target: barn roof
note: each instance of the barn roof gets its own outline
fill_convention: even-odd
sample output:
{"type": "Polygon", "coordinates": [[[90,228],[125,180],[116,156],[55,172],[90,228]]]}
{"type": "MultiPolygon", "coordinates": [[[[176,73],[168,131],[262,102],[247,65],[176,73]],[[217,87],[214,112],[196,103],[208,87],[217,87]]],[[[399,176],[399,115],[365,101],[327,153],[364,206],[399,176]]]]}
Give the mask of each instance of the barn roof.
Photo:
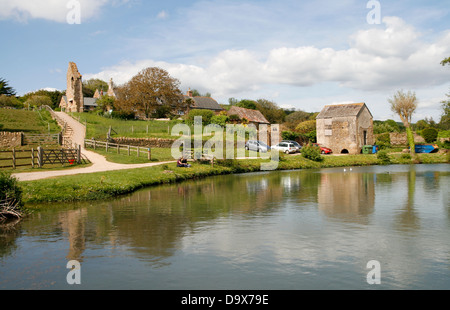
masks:
{"type": "Polygon", "coordinates": [[[245,118],[250,122],[264,124],[270,124],[261,112],[257,110],[248,109],[234,106],[232,106],[228,112],[228,115],[238,115],[241,119],[245,118]]]}
{"type": "Polygon", "coordinates": [[[321,119],[339,117],[358,116],[361,111],[365,108],[367,109],[370,114],[371,114],[365,103],[352,103],[354,104],[350,104],[328,105],[323,108],[323,109],[316,118],[317,119],[321,119]]]}

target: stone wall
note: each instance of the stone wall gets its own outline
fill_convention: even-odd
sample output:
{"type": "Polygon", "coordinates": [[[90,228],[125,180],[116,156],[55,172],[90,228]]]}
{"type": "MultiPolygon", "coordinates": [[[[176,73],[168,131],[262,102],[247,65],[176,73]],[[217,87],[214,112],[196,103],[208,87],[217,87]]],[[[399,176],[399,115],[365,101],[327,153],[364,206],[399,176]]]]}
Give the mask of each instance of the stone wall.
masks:
{"type": "Polygon", "coordinates": [[[23,140],[23,133],[19,132],[0,132],[0,149],[8,149],[22,146],[23,140]]]}
{"type": "MultiPolygon", "coordinates": [[[[392,146],[404,146],[408,145],[407,136],[407,134],[405,133],[390,133],[390,141],[392,146]]],[[[425,143],[425,142],[424,138],[414,133],[414,139],[415,143],[425,143]]]]}
{"type": "Polygon", "coordinates": [[[171,148],[173,144],[176,140],[171,139],[153,138],[130,138],[123,137],[119,138],[113,138],[111,142],[113,143],[125,145],[137,146],[141,147],[160,148],[171,148]]]}

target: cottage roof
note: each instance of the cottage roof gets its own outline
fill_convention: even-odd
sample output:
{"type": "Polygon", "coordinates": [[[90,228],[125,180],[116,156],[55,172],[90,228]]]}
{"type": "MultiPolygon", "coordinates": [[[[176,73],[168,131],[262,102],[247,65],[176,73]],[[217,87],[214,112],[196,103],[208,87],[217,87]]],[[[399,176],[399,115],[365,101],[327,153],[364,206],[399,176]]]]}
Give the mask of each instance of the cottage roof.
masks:
{"type": "Polygon", "coordinates": [[[352,103],[354,104],[350,104],[328,105],[323,108],[323,109],[316,118],[317,119],[323,119],[328,118],[339,117],[358,116],[361,111],[365,108],[369,111],[370,115],[371,114],[365,103],[352,103]]]}
{"type": "Polygon", "coordinates": [[[203,97],[197,96],[195,97],[185,96],[185,99],[189,98],[193,100],[194,104],[190,107],[193,109],[206,109],[211,110],[222,111],[223,109],[217,102],[217,101],[212,98],[208,97],[203,97]]]}
{"type": "MultiPolygon", "coordinates": [[[[97,105],[97,100],[96,98],[84,97],[83,100],[84,105],[87,106],[91,106],[96,107],[97,105]]],[[[62,99],[64,102],[65,103],[67,104],[68,100],[67,101],[67,96],[63,96],[62,99]]]]}
{"type": "Polygon", "coordinates": [[[97,100],[96,98],[84,97],[84,105],[87,106],[91,106],[96,107],[97,105],[97,100]]]}
{"type": "Polygon", "coordinates": [[[266,124],[270,124],[261,112],[257,110],[248,109],[234,106],[232,106],[228,112],[228,115],[238,115],[242,120],[242,118],[246,118],[249,122],[255,123],[266,124]]]}

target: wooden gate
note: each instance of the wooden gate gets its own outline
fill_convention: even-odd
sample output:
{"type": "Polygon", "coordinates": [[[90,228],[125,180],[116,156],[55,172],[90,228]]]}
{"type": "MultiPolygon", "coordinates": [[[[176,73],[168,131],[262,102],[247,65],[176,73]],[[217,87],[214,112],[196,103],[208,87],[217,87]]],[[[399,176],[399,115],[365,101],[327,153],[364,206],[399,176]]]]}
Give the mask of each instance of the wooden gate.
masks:
{"type": "Polygon", "coordinates": [[[52,150],[48,149],[46,150],[40,147],[38,148],[37,157],[39,167],[43,167],[46,164],[55,164],[59,163],[63,165],[67,164],[71,165],[76,164],[88,163],[88,160],[81,155],[81,148],[80,146],[76,149],[54,149],[52,150]]]}

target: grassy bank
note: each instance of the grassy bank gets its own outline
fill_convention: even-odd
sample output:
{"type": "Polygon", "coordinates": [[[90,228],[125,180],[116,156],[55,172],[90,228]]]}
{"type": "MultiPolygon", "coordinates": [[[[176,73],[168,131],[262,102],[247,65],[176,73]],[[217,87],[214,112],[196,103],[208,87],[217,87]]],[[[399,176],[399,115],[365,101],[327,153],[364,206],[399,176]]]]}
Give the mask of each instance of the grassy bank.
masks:
{"type": "Polygon", "coordinates": [[[30,134],[52,134],[59,133],[61,129],[56,122],[52,118],[49,112],[45,110],[37,111],[39,110],[32,111],[26,110],[8,109],[0,108],[0,122],[3,126],[1,131],[18,132],[22,132],[30,134]]]}
{"type": "MultiPolygon", "coordinates": [[[[20,183],[23,190],[23,198],[25,203],[62,202],[87,201],[111,198],[120,195],[127,194],[146,187],[217,175],[260,171],[262,159],[248,159],[244,160],[226,160],[220,161],[214,165],[194,163],[191,168],[177,168],[175,164],[164,165],[146,168],[78,175],[20,183]]],[[[383,163],[374,155],[325,156],[323,162],[317,162],[309,160],[297,155],[298,156],[282,156],[278,166],[278,170],[302,169],[314,169],[334,167],[377,165],[383,163]]],[[[448,163],[448,156],[444,154],[423,154],[419,156],[423,163],[448,163]]],[[[410,164],[411,160],[391,155],[391,164],[410,164]]]]}

